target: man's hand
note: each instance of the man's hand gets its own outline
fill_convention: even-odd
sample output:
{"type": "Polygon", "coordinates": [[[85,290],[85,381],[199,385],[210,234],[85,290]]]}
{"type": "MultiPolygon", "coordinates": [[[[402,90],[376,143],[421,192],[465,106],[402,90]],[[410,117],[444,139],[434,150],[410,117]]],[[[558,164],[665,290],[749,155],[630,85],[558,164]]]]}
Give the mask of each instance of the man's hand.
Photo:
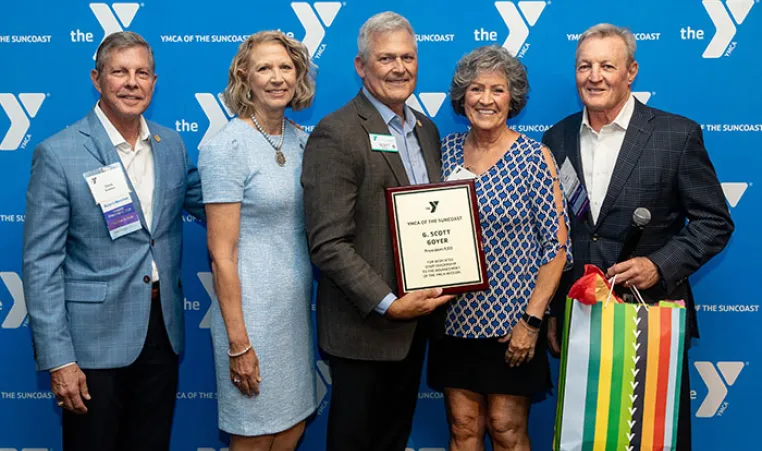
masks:
{"type": "Polygon", "coordinates": [[[624,262],[613,265],[607,271],[606,276],[610,278],[616,275],[616,284],[622,284],[627,287],[632,286],[638,289],[643,290],[650,288],[658,282],[660,277],[657,266],[649,259],[645,257],[635,257],[624,262]]]}
{"type": "Polygon", "coordinates": [[[431,288],[429,289],[413,291],[400,298],[397,299],[391,304],[386,312],[386,317],[397,320],[408,320],[429,314],[437,308],[453,299],[454,295],[442,295],[442,288],[431,288]]]}
{"type": "Polygon", "coordinates": [[[50,373],[52,391],[58,402],[58,406],[78,414],[84,414],[88,411],[83,400],[90,400],[91,396],[89,394],[85,375],[76,363],[57,370],[50,373]]]}
{"type": "Polygon", "coordinates": [[[558,358],[561,352],[560,344],[557,331],[557,319],[550,315],[547,319],[547,340],[550,351],[552,356],[558,358]]]}

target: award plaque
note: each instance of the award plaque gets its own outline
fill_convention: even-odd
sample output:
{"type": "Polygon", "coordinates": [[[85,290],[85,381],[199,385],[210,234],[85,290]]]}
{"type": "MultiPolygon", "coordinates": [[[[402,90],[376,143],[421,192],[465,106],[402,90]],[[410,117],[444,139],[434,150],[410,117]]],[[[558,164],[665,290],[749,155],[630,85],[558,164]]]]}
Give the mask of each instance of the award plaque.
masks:
{"type": "Polygon", "coordinates": [[[459,181],[391,188],[386,189],[387,205],[394,251],[399,297],[413,290],[440,287],[448,294],[484,290],[489,286],[482,243],[474,181],[469,179],[459,181]]]}

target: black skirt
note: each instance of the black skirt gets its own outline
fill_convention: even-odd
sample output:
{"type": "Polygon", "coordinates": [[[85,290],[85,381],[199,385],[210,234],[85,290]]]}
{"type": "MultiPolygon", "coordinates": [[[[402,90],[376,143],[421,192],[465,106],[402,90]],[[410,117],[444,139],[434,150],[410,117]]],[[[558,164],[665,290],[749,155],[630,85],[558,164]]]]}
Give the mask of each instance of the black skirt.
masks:
{"type": "Polygon", "coordinates": [[[546,335],[543,327],[538,338],[535,354],[532,360],[512,368],[505,362],[505,352],[509,343],[500,343],[497,338],[487,338],[473,339],[448,336],[430,341],[427,376],[428,385],[435,390],[442,391],[446,388],[463,389],[482,394],[500,394],[532,397],[533,401],[540,401],[552,388],[546,346],[546,335]]]}

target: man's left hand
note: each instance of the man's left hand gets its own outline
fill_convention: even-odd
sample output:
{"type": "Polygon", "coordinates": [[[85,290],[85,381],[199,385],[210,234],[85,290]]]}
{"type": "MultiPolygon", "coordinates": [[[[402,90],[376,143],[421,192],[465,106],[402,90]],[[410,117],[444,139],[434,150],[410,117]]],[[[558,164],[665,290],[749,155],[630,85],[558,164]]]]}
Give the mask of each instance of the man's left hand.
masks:
{"type": "Polygon", "coordinates": [[[640,290],[644,290],[652,287],[658,282],[660,277],[657,266],[649,259],[645,257],[636,257],[616,264],[607,269],[606,276],[610,278],[616,275],[616,284],[622,284],[627,287],[632,286],[640,290]]]}

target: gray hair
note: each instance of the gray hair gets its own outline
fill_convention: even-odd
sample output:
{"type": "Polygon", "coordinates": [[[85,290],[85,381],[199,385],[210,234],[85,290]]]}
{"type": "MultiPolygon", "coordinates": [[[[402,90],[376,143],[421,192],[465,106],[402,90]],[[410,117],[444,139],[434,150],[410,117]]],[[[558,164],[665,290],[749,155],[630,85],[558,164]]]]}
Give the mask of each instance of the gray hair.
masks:
{"type": "Polygon", "coordinates": [[[507,81],[510,99],[508,118],[516,116],[526,105],[529,85],[526,67],[506,49],[497,45],[478,47],[460,59],[457,64],[450,88],[451,103],[456,114],[465,116],[464,99],[468,88],[481,73],[494,72],[502,73],[507,81]]]}
{"type": "Polygon", "coordinates": [[[627,64],[628,66],[635,61],[635,53],[637,45],[634,35],[630,30],[624,27],[618,27],[612,24],[606,23],[600,23],[589,28],[581,34],[577,44],[575,59],[579,56],[579,48],[586,39],[593,38],[620,37],[625,44],[627,52],[627,64]]]}
{"type": "Polygon", "coordinates": [[[381,33],[387,33],[402,30],[407,31],[412,36],[415,43],[415,47],[417,52],[417,41],[415,41],[415,34],[411,25],[407,19],[395,12],[387,11],[375,15],[368,19],[361,27],[359,33],[357,40],[358,50],[358,55],[363,62],[368,62],[370,42],[373,35],[381,33]]]}
{"type": "Polygon", "coordinates": [[[111,55],[111,51],[125,49],[138,46],[144,47],[148,51],[149,62],[152,72],[155,72],[155,64],[153,50],[144,38],[138,34],[130,31],[122,31],[108,35],[99,46],[96,55],[95,66],[95,70],[100,74],[111,55]]]}

